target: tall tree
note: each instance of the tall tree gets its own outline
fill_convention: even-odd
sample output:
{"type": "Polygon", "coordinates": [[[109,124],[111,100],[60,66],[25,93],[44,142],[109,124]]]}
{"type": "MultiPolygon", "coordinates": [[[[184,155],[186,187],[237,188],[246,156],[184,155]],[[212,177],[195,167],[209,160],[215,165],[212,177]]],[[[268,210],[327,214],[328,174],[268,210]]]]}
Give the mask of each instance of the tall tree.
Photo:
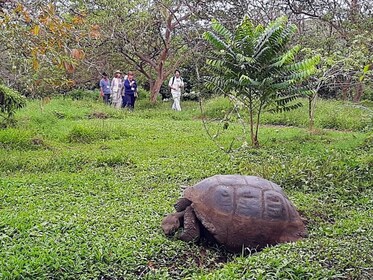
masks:
{"type": "Polygon", "coordinates": [[[197,11],[198,1],[168,1],[164,0],[154,1],[120,1],[116,0],[110,1],[102,1],[96,0],[95,2],[95,19],[101,30],[101,41],[109,42],[112,49],[111,55],[117,59],[122,59],[125,63],[126,69],[131,68],[137,70],[145,76],[149,84],[151,95],[151,101],[155,103],[162,84],[167,77],[172,74],[177,67],[189,59],[190,50],[183,40],[183,32],[187,32],[186,28],[190,22],[192,15],[197,11]]]}
{"type": "Polygon", "coordinates": [[[71,15],[60,4],[65,1],[31,1],[23,0],[21,1],[7,1],[1,8],[0,29],[1,27],[0,43],[1,52],[0,56],[5,63],[4,67],[0,70],[3,77],[7,77],[7,83],[15,87],[24,92],[35,94],[48,87],[51,89],[71,83],[71,79],[69,79],[69,73],[73,72],[78,61],[84,57],[84,52],[78,47],[81,36],[80,30],[76,28],[84,22],[84,15],[71,15]]]}
{"type": "Polygon", "coordinates": [[[331,1],[313,0],[286,0],[287,5],[294,14],[304,16],[304,28],[299,38],[305,45],[317,50],[332,68],[336,68],[329,62],[334,61],[336,66],[338,65],[339,71],[326,71],[334,75],[324,78],[333,81],[331,91],[338,89],[343,99],[350,98],[355,101],[359,101],[363,94],[363,90],[364,86],[373,86],[370,79],[360,79],[364,72],[365,67],[373,62],[373,36],[371,31],[373,27],[372,15],[373,13],[373,6],[369,0],[335,0],[331,1]]]}

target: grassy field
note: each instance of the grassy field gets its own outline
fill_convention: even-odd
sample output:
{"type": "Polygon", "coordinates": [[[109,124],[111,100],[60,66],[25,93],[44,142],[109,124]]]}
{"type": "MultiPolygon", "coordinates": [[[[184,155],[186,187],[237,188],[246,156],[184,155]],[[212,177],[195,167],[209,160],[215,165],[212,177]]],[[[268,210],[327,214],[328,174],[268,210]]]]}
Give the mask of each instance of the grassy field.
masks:
{"type": "MultiPolygon", "coordinates": [[[[259,136],[261,144],[259,149],[240,149],[226,155],[218,146],[228,147],[236,135],[241,133],[240,125],[231,124],[215,144],[207,135],[202,123],[199,103],[183,102],[183,112],[171,112],[169,103],[161,103],[153,108],[143,99],[134,112],[117,111],[98,102],[53,98],[51,102],[42,106],[40,102],[34,101],[17,114],[17,126],[0,132],[0,279],[255,279],[373,279],[373,160],[372,109],[334,101],[320,101],[316,114],[316,131],[310,133],[307,129],[307,107],[283,114],[265,114],[259,136]],[[258,175],[280,184],[307,221],[309,237],[299,242],[269,247],[260,252],[252,252],[244,256],[230,254],[219,248],[186,243],[164,236],[159,225],[164,215],[173,211],[173,204],[181,195],[180,185],[192,185],[204,178],[217,174],[235,174],[258,175]]],[[[222,99],[213,99],[204,104],[205,115],[211,119],[221,116],[228,104],[222,99]]],[[[219,122],[208,122],[212,131],[217,129],[219,122]]],[[[233,147],[238,148],[242,143],[235,141],[233,147]]]]}

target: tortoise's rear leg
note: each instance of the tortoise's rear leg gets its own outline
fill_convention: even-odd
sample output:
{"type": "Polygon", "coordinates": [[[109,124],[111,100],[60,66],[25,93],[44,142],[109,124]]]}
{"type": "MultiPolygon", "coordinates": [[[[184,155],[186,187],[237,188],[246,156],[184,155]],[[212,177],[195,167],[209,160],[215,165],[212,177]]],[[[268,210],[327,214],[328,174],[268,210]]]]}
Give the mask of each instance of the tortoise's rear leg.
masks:
{"type": "Polygon", "coordinates": [[[180,212],[184,210],[189,206],[190,206],[192,202],[189,199],[185,198],[180,198],[176,203],[174,206],[174,207],[178,213],[179,212],[180,212]]]}
{"type": "Polygon", "coordinates": [[[199,226],[197,218],[191,206],[188,206],[185,211],[184,218],[184,229],[181,235],[180,234],[180,239],[187,242],[193,241],[197,241],[200,237],[200,226],[199,226]]]}

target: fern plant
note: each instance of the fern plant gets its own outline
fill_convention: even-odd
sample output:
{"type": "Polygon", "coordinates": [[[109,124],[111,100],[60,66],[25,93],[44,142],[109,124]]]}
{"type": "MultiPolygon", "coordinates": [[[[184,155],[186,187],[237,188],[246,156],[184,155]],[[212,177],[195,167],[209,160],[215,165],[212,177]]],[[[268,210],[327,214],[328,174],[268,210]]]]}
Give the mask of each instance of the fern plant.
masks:
{"type": "Polygon", "coordinates": [[[0,118],[0,124],[2,127],[6,127],[14,123],[14,117],[15,111],[25,106],[26,104],[26,98],[21,95],[16,91],[12,90],[12,89],[7,87],[4,85],[0,84],[0,116],[2,120],[0,118]]]}
{"type": "Polygon", "coordinates": [[[207,66],[211,75],[206,77],[205,86],[213,92],[227,96],[234,102],[240,104],[248,111],[251,142],[254,147],[259,147],[258,135],[260,118],[262,111],[285,111],[297,108],[302,104],[295,99],[302,96],[308,96],[312,91],[304,86],[304,82],[315,72],[319,57],[317,56],[300,61],[296,60],[297,55],[302,48],[298,45],[290,47],[289,44],[292,37],[297,30],[295,25],[289,24],[286,17],[282,17],[272,22],[266,27],[259,25],[255,27],[246,16],[233,33],[217,21],[212,21],[212,31],[205,32],[203,36],[212,46],[214,50],[213,58],[207,60],[207,66]]]}

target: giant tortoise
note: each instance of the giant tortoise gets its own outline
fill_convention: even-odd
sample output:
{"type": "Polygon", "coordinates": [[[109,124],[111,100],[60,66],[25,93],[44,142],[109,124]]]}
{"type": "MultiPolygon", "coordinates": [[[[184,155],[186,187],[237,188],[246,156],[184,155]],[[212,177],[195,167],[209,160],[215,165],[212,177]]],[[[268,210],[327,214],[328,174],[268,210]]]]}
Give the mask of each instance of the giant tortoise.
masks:
{"type": "Polygon", "coordinates": [[[224,246],[228,251],[240,252],[245,248],[260,249],[268,245],[274,245],[278,243],[295,241],[307,235],[304,223],[295,208],[278,185],[265,179],[254,176],[228,175],[217,175],[208,178],[191,187],[185,188],[183,197],[175,205],[176,213],[167,215],[162,222],[162,229],[166,235],[172,235],[180,227],[184,227],[179,237],[183,241],[196,241],[203,235],[207,235],[219,244],[224,246]]]}

